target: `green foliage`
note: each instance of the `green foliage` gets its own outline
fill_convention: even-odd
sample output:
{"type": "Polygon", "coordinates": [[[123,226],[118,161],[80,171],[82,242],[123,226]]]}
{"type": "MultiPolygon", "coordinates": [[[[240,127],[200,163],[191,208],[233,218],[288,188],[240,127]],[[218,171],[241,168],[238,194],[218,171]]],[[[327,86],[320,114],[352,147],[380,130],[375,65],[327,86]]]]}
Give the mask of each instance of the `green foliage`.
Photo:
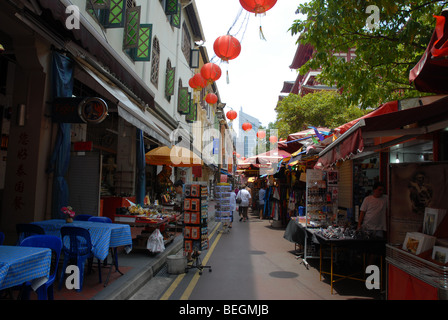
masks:
{"type": "Polygon", "coordinates": [[[277,120],[276,125],[279,133],[279,137],[286,138],[289,134],[305,130],[310,126],[316,126],[326,127],[331,129],[341,125],[364,115],[367,111],[352,105],[347,107],[344,100],[338,92],[334,91],[320,91],[302,96],[294,94],[290,94],[278,103],[276,110],[277,112],[277,120]]]}
{"type": "Polygon", "coordinates": [[[444,1],[417,0],[413,1],[406,0],[402,1],[376,0],[311,0],[298,6],[298,11],[305,18],[295,20],[290,30],[293,35],[300,34],[298,42],[311,44],[316,50],[317,54],[299,70],[302,75],[310,69],[322,68],[322,72],[318,80],[323,84],[343,88],[342,97],[348,105],[354,104],[359,105],[363,108],[376,107],[385,102],[397,99],[424,95],[416,90],[408,81],[409,72],[417,63],[427,47],[435,26],[435,20],[433,15],[439,15],[442,9],[448,2],[444,1]],[[367,22],[372,13],[366,13],[366,7],[373,4],[379,8],[379,28],[368,28],[367,22]],[[347,52],[349,48],[356,48],[356,59],[349,62],[341,61],[332,56],[333,52],[347,52]]]}

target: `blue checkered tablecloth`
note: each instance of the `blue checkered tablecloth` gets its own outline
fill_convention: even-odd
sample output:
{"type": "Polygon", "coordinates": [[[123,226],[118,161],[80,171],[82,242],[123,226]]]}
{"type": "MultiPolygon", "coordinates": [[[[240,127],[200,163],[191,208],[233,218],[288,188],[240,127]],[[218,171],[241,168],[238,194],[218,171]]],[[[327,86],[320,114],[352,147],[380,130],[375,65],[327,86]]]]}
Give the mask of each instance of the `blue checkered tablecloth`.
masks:
{"type": "Polygon", "coordinates": [[[44,277],[49,277],[51,261],[51,250],[46,248],[25,247],[17,246],[0,246],[0,290],[20,285],[28,281],[32,281],[44,277]]]}
{"type": "Polygon", "coordinates": [[[32,222],[42,227],[46,234],[61,237],[60,230],[63,226],[72,226],[85,228],[90,232],[93,248],[93,252],[95,257],[101,260],[106,259],[110,248],[113,248],[121,246],[125,246],[128,250],[132,248],[132,239],[130,226],[125,224],[108,223],[84,221],[74,221],[68,224],[65,220],[59,219],[32,222]]]}

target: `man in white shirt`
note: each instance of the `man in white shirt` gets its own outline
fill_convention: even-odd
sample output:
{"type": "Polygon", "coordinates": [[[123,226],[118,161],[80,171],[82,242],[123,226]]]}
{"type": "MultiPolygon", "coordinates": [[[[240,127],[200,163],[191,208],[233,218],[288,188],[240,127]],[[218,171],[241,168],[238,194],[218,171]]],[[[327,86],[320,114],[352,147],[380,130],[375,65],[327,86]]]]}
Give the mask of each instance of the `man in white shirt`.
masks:
{"type": "Polygon", "coordinates": [[[358,221],[358,230],[366,231],[372,234],[378,238],[385,238],[386,226],[387,196],[383,195],[384,191],[384,186],[379,183],[375,183],[373,190],[373,194],[365,198],[362,204],[360,209],[360,213],[358,221]]]}
{"type": "Polygon", "coordinates": [[[250,204],[251,196],[250,192],[248,191],[246,187],[244,187],[238,192],[237,199],[241,199],[241,203],[239,205],[241,212],[242,218],[241,216],[240,221],[243,220],[245,223],[247,220],[247,214],[248,208],[250,204]]]}

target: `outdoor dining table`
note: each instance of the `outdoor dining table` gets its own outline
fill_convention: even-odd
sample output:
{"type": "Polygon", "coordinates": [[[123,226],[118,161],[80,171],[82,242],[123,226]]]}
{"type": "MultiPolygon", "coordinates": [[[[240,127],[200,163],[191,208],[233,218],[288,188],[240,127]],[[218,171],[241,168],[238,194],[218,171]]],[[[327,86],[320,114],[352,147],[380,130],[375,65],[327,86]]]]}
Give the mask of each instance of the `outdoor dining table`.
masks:
{"type": "Polygon", "coordinates": [[[51,259],[51,250],[47,248],[24,247],[18,246],[12,246],[0,245],[0,290],[24,284],[26,282],[31,282],[32,288],[37,289],[39,285],[45,283],[48,279],[50,271],[51,259]]]}
{"type": "Polygon", "coordinates": [[[93,255],[102,261],[107,258],[109,252],[109,248],[116,248],[121,246],[125,247],[126,252],[130,252],[132,248],[132,239],[130,226],[125,224],[109,223],[86,221],[75,221],[68,223],[62,219],[51,219],[42,221],[32,222],[42,227],[47,235],[52,235],[61,237],[60,231],[62,227],[67,226],[80,227],[88,230],[90,234],[93,248],[93,255]]]}

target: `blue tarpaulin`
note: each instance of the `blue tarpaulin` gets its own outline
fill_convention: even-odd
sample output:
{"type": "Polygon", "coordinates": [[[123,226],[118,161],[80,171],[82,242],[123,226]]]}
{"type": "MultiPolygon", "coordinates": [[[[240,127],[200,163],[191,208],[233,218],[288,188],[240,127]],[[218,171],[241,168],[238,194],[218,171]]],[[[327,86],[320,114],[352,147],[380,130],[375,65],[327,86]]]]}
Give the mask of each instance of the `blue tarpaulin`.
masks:
{"type": "MultiPolygon", "coordinates": [[[[62,218],[63,214],[61,208],[68,205],[69,197],[69,191],[65,176],[69,166],[71,141],[71,127],[70,123],[59,123],[57,137],[54,148],[47,171],[47,173],[53,173],[52,206],[51,216],[55,219],[62,218]]],[[[59,53],[53,51],[52,76],[52,90],[53,98],[60,97],[71,97],[73,90],[73,61],[69,58],[59,53]]]]}
{"type": "Polygon", "coordinates": [[[145,183],[146,179],[145,174],[145,168],[146,164],[145,155],[145,148],[144,144],[143,131],[139,129],[135,129],[137,130],[137,137],[136,141],[137,145],[137,150],[136,154],[137,158],[137,175],[136,198],[136,203],[143,207],[144,202],[145,192],[145,183]]]}

